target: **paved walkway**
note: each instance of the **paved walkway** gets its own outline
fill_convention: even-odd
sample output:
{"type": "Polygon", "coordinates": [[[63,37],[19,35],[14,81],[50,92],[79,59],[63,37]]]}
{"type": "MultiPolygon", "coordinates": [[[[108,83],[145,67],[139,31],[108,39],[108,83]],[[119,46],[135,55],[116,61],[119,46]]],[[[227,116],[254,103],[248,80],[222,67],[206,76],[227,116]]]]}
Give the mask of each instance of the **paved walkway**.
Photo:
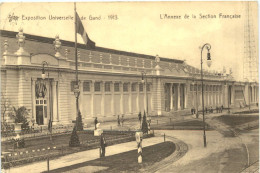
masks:
{"type": "MultiPolygon", "coordinates": [[[[172,166],[189,162],[193,160],[198,160],[204,158],[210,154],[210,153],[219,152],[218,148],[224,149],[224,150],[231,146],[238,147],[237,139],[229,140],[228,142],[221,137],[223,136],[218,133],[213,131],[211,132],[206,132],[212,135],[207,136],[208,147],[205,149],[203,149],[202,131],[173,131],[164,131],[169,135],[173,137],[181,140],[188,144],[189,152],[181,159],[176,162],[172,166]],[[198,138],[194,136],[199,135],[198,138]]],[[[64,156],[50,161],[50,168],[51,170],[60,168],[92,160],[99,159],[99,149],[93,149],[64,156]]],[[[44,161],[34,163],[17,167],[15,167],[5,171],[6,172],[14,173],[25,172],[27,173],[32,172],[34,173],[46,171],[47,169],[47,163],[48,162],[44,161]]],[[[139,129],[140,125],[137,119],[126,120],[123,126],[118,126],[116,121],[102,123],[100,127],[103,129],[124,130],[130,130],[139,129]]],[[[132,141],[107,147],[106,152],[106,156],[113,155],[137,149],[136,142],[132,141]]],[[[156,124],[158,119],[159,124],[165,123],[171,121],[179,121],[195,119],[195,116],[181,116],[179,117],[152,117],[152,124],[156,124]]],[[[149,138],[143,140],[143,147],[149,146],[163,142],[163,137],[161,136],[159,137],[149,138]]],[[[223,128],[223,124],[217,124],[211,122],[211,118],[215,116],[219,116],[225,112],[217,114],[206,114],[206,121],[212,125],[214,124],[220,133],[224,129],[229,129],[226,127],[223,128]]],[[[167,168],[162,170],[166,170],[168,171],[172,169],[167,168]]],[[[93,126],[88,129],[94,128],[93,126]]],[[[201,114],[199,118],[202,118],[201,114]]]]}
{"type": "MultiPolygon", "coordinates": [[[[92,149],[94,150],[89,150],[72,154],[61,157],[56,159],[50,160],[50,170],[61,168],[63,167],[72,165],[85,162],[87,161],[94,160],[99,158],[99,149],[92,149]]],[[[25,173],[36,173],[40,172],[47,171],[47,161],[45,160],[46,161],[37,162],[21,166],[10,168],[9,170],[5,170],[6,173],[20,173],[18,172],[25,173]]],[[[114,155],[117,154],[133,150],[137,150],[137,143],[135,141],[124,143],[106,147],[106,156],[114,155]]],[[[157,144],[163,142],[163,137],[155,137],[151,138],[148,138],[143,140],[143,147],[145,147],[157,144]]]]}

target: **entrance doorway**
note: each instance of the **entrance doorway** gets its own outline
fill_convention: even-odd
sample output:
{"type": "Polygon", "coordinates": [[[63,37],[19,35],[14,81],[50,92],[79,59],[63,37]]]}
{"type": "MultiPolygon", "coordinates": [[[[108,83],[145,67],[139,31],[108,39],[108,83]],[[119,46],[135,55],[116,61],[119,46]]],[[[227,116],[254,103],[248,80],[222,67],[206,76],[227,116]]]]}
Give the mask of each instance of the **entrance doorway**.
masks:
{"type": "Polygon", "coordinates": [[[35,107],[36,119],[36,123],[39,125],[44,125],[48,124],[48,121],[51,116],[51,106],[52,100],[51,98],[52,94],[51,90],[52,92],[51,80],[46,80],[38,79],[35,84],[35,103],[36,103],[35,107]]]}
{"type": "Polygon", "coordinates": [[[40,99],[36,99],[36,123],[39,125],[43,125],[44,123],[44,119],[47,118],[47,99],[41,98],[40,99]]]}

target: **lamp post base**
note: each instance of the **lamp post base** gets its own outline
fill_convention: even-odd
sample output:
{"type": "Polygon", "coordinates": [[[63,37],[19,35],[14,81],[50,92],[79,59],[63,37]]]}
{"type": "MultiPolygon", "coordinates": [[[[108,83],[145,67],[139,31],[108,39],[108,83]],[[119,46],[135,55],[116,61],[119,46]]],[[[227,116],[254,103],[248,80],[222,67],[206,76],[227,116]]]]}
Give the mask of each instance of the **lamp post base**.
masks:
{"type": "Polygon", "coordinates": [[[206,135],[204,133],[203,137],[204,141],[204,147],[207,147],[206,139],[206,135]]]}

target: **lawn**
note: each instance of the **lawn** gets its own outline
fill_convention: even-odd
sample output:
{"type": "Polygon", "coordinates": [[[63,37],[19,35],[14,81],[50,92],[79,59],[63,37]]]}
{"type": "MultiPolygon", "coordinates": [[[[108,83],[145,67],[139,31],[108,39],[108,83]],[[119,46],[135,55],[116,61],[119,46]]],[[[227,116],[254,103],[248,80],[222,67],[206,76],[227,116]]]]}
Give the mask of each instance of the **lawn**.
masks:
{"type": "MultiPolygon", "coordinates": [[[[31,138],[25,139],[25,148],[13,149],[13,146],[11,142],[2,142],[2,153],[4,153],[4,164],[1,165],[4,167],[10,167],[18,165],[45,159],[48,157],[53,158],[81,151],[82,151],[100,147],[100,137],[93,136],[93,131],[81,131],[83,132],[78,132],[78,134],[81,144],[79,147],[69,147],[69,142],[71,133],[57,135],[53,136],[53,140],[51,142],[49,137],[31,138]]],[[[135,132],[129,131],[104,131],[104,136],[108,145],[112,145],[125,142],[134,141],[135,139],[135,132]]],[[[152,137],[154,135],[145,135],[144,138],[148,137],[152,137]]]]}
{"type": "Polygon", "coordinates": [[[95,160],[82,163],[71,166],[66,167],[57,169],[56,170],[52,170],[49,172],[77,172],[77,170],[84,170],[86,173],[88,170],[88,166],[92,166],[107,167],[107,169],[99,171],[100,173],[115,172],[138,172],[138,170],[147,168],[157,162],[158,162],[172,154],[175,150],[175,144],[167,141],[167,142],[162,143],[143,148],[143,163],[138,165],[137,160],[137,150],[134,150],[115,155],[109,156],[104,158],[100,158],[95,160]]]}
{"type": "Polygon", "coordinates": [[[252,122],[254,121],[258,121],[259,119],[259,117],[255,115],[224,115],[214,118],[232,127],[246,123],[252,122]]]}
{"type": "MultiPolygon", "coordinates": [[[[152,124],[151,129],[158,130],[199,130],[203,129],[203,121],[201,120],[191,120],[187,121],[174,122],[170,122],[163,124],[153,125],[152,124]]],[[[206,122],[206,129],[209,129],[209,126],[206,122]]]]}
{"type": "MultiPolygon", "coordinates": [[[[39,149],[43,148],[56,146],[57,148],[62,146],[64,147],[68,147],[71,134],[71,133],[64,133],[66,134],[55,135],[52,137],[52,141],[50,141],[50,137],[48,136],[32,138],[29,138],[25,139],[25,148],[16,149],[15,151],[25,151],[35,149],[39,149]]],[[[100,139],[100,137],[96,136],[93,135],[93,131],[84,131],[82,132],[78,132],[78,134],[80,141],[84,143],[88,141],[97,141],[97,143],[100,139]]],[[[126,136],[131,136],[135,133],[131,132],[121,132],[123,133],[115,132],[104,132],[104,134],[105,138],[109,140],[109,139],[113,138],[118,137],[118,138],[126,136]]],[[[12,146],[11,142],[2,142],[2,151],[5,152],[9,151],[13,151],[13,144],[12,146]]]]}

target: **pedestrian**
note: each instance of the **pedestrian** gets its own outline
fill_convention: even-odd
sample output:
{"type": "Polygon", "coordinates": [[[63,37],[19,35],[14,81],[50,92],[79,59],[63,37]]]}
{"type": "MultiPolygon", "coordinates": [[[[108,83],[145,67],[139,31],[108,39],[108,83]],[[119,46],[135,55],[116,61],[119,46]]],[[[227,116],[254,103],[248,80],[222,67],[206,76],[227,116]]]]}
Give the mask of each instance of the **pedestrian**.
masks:
{"type": "Polygon", "coordinates": [[[102,132],[100,141],[101,153],[101,157],[105,157],[105,149],[107,144],[106,143],[105,138],[102,132]]]}
{"type": "Polygon", "coordinates": [[[221,107],[221,114],[223,110],[223,104],[221,107]]]}
{"type": "Polygon", "coordinates": [[[97,116],[94,121],[95,127],[95,131],[97,129],[97,125],[98,123],[97,116]]]}
{"type": "Polygon", "coordinates": [[[208,110],[206,106],[205,110],[207,114],[207,112],[208,110]]]}
{"type": "Polygon", "coordinates": [[[142,117],[141,112],[139,112],[138,117],[140,123],[140,127],[141,129],[141,125],[142,117]]]}
{"type": "Polygon", "coordinates": [[[138,118],[141,123],[142,115],[141,117],[141,112],[139,112],[138,117],[138,118]]]}
{"type": "Polygon", "coordinates": [[[121,125],[123,128],[124,116],[125,115],[122,115],[121,120],[121,125]]]}
{"type": "Polygon", "coordinates": [[[120,118],[119,114],[117,119],[118,123],[118,126],[120,126],[120,118]]]}

